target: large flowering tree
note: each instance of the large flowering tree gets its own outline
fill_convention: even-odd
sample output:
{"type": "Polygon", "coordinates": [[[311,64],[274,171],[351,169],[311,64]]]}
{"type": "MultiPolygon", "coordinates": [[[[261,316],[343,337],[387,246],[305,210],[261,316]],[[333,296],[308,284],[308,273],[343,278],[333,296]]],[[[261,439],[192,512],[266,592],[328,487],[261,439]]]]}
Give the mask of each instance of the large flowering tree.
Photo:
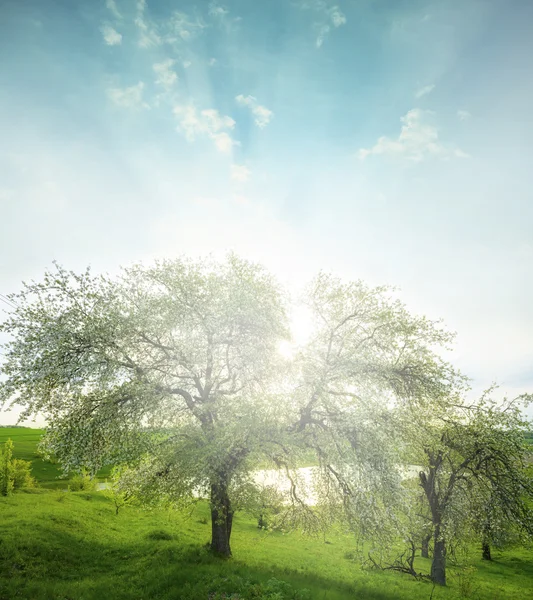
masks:
{"type": "Polygon", "coordinates": [[[346,283],[321,273],[305,293],[305,301],[315,320],[309,340],[287,365],[278,351],[280,342],[288,337],[285,296],[271,276],[262,268],[231,255],[223,262],[176,260],[125,269],[118,278],[71,273],[58,266],[10,297],[16,307],[0,328],[12,338],[5,346],[0,402],[15,402],[25,407],[25,416],[41,412],[48,420],[45,448],[69,471],[88,467],[93,473],[104,464],[129,465],[123,480],[145,498],[171,497],[176,502],[204,490],[211,504],[213,551],[229,556],[233,513],[259,461],[269,460],[289,477],[292,515],[316,517],[322,507],[343,505],[353,515],[372,515],[372,489],[381,485],[391,489],[398,484],[394,452],[384,426],[391,407],[405,406],[424,411],[448,398],[460,379],[437,352],[452,339],[438,324],[412,315],[383,288],[369,288],[358,282],[346,283]],[[318,508],[310,511],[299,488],[297,466],[312,453],[318,463],[318,508]]]}

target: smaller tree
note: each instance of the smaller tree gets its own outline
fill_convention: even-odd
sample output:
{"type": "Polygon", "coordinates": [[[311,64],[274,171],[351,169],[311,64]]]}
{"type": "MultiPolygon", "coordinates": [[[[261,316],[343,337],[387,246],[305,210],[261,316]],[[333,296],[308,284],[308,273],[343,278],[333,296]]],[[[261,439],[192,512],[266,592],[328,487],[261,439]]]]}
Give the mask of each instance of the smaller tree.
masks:
{"type": "Polygon", "coordinates": [[[14,445],[11,439],[8,439],[4,445],[4,447],[0,452],[0,495],[5,496],[9,496],[16,490],[35,486],[35,481],[31,474],[31,463],[25,460],[13,458],[14,445]]]}
{"type": "Polygon", "coordinates": [[[243,510],[255,518],[259,529],[266,529],[275,527],[276,521],[276,516],[282,512],[284,506],[287,502],[286,496],[275,485],[250,485],[246,491],[242,494],[243,510]]]}
{"type": "Polygon", "coordinates": [[[13,454],[13,450],[14,446],[12,440],[8,439],[4,445],[3,449],[0,453],[0,494],[4,496],[10,495],[14,489],[14,479],[13,454]]]}
{"type": "Polygon", "coordinates": [[[118,515],[121,508],[125,506],[132,501],[134,496],[131,492],[124,488],[121,481],[121,477],[124,469],[120,467],[114,467],[111,472],[111,481],[105,492],[107,496],[111,499],[115,507],[115,515],[118,515]]]}
{"type": "MultiPolygon", "coordinates": [[[[533,515],[530,502],[533,498],[533,482],[526,472],[526,455],[523,444],[523,431],[528,424],[524,422],[520,409],[520,400],[529,401],[529,397],[524,396],[511,401],[506,400],[499,405],[489,398],[490,390],[481,399],[478,404],[427,428],[422,440],[424,469],[419,473],[419,480],[427,502],[433,525],[433,555],[431,573],[432,580],[441,585],[446,585],[446,556],[449,543],[471,529],[480,507],[492,505],[491,512],[493,518],[497,511],[500,519],[513,524],[529,535],[533,534],[533,515]],[[433,435],[432,441],[427,434],[433,435]]],[[[479,528],[487,536],[490,528],[489,521],[482,523],[478,520],[479,528]]],[[[485,552],[491,538],[484,537],[485,552]]]]}
{"type": "Polygon", "coordinates": [[[14,489],[32,488],[36,486],[36,482],[31,473],[31,463],[28,461],[20,459],[13,459],[12,463],[13,469],[13,479],[14,489]]]}

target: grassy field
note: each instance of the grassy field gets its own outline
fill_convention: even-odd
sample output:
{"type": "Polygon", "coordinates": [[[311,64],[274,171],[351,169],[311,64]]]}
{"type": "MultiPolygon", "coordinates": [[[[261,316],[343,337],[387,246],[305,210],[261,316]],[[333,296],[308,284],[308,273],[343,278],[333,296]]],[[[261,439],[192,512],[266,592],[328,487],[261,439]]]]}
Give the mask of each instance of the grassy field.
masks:
{"type": "MultiPolygon", "coordinates": [[[[336,600],[438,600],[462,598],[497,600],[526,600],[533,597],[533,550],[515,549],[496,554],[493,563],[480,562],[477,551],[462,564],[450,569],[449,587],[433,589],[432,584],[397,573],[366,571],[351,559],[355,549],[353,537],[340,531],[330,533],[326,540],[304,537],[299,534],[266,533],[256,528],[254,521],[242,514],[236,516],[232,544],[234,556],[229,562],[214,558],[205,550],[210,531],[207,505],[201,502],[191,515],[124,507],[117,516],[113,504],[104,493],[74,493],[51,489],[38,489],[29,493],[22,492],[0,500],[0,599],[63,600],[150,600],[154,599],[211,600],[254,598],[281,600],[288,598],[336,600]]],[[[32,437],[26,429],[11,435],[18,455],[32,460],[32,437]]],[[[35,476],[45,475],[44,483],[51,482],[52,471],[40,467],[35,476]]],[[[421,559],[418,566],[429,571],[429,562],[421,559]]]]}
{"type": "MultiPolygon", "coordinates": [[[[42,429],[37,429],[17,427],[0,427],[0,445],[10,439],[14,442],[15,448],[14,457],[30,461],[32,464],[32,473],[39,483],[40,487],[55,489],[64,488],[68,485],[68,479],[63,478],[61,471],[57,465],[44,460],[39,456],[37,446],[40,439],[44,432],[42,429]]],[[[110,469],[107,468],[98,473],[98,478],[102,480],[109,474],[110,469]]]]}

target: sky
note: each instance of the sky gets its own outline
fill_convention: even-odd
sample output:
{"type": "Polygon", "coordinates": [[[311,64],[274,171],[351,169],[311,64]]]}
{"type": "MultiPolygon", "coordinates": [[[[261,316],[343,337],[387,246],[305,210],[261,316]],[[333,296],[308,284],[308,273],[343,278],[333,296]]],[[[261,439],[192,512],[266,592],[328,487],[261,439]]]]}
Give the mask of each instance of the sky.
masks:
{"type": "MultiPolygon", "coordinates": [[[[410,310],[444,321],[458,336],[451,360],[472,379],[474,394],[496,381],[510,395],[533,390],[533,78],[531,74],[533,3],[525,0],[229,0],[224,2],[161,0],[0,0],[0,295],[18,291],[23,280],[40,277],[54,259],[76,271],[91,265],[95,271],[117,272],[119,265],[181,255],[222,255],[229,249],[264,264],[294,290],[321,269],[352,279],[397,286],[410,310]]],[[[0,423],[14,423],[17,412],[0,413],[0,423]]]]}

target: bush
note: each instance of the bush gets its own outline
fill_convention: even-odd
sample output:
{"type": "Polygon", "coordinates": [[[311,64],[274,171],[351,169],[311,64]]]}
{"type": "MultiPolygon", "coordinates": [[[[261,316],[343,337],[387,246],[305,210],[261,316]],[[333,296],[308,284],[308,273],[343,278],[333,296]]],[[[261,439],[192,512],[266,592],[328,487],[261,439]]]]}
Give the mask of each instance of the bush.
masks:
{"type": "Polygon", "coordinates": [[[96,488],[96,480],[90,477],[90,475],[84,469],[81,473],[74,475],[71,479],[69,483],[69,487],[70,491],[94,491],[96,488]]]}
{"type": "Polygon", "coordinates": [[[8,439],[4,445],[4,449],[0,453],[0,494],[4,496],[10,495],[14,489],[14,481],[13,460],[12,456],[14,447],[11,439],[8,439]]]}
{"type": "Polygon", "coordinates": [[[31,476],[31,462],[20,459],[13,459],[13,470],[14,488],[15,490],[19,489],[32,488],[36,487],[36,483],[35,479],[31,476]]]}
{"type": "Polygon", "coordinates": [[[10,495],[13,491],[23,489],[35,487],[36,483],[31,474],[31,462],[13,458],[14,445],[11,439],[8,439],[4,445],[4,447],[0,452],[0,495],[6,496],[10,495]]]}

